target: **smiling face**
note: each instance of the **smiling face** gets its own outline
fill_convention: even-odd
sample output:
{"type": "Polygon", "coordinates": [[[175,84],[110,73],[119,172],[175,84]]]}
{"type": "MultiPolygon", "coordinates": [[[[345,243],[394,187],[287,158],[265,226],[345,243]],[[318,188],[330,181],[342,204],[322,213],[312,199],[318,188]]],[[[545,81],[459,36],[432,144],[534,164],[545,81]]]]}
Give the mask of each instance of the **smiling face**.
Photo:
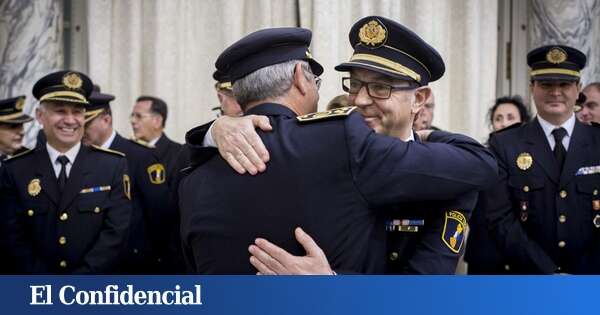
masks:
{"type": "Polygon", "coordinates": [[[23,134],[23,124],[16,124],[0,123],[0,154],[12,155],[14,152],[20,148],[22,144],[23,134]]]}
{"type": "MultiPolygon", "coordinates": [[[[367,87],[363,85],[356,94],[349,94],[349,100],[352,105],[357,106],[358,110],[364,118],[368,126],[378,133],[402,138],[406,136],[406,132],[411,130],[415,115],[419,112],[423,105],[425,100],[421,94],[416,92],[420,89],[404,90],[396,90],[392,91],[389,98],[383,99],[370,96],[367,90],[367,87]]],[[[398,86],[408,86],[410,83],[400,80],[394,79],[376,72],[362,69],[352,69],[350,78],[359,80],[363,82],[376,83],[398,86]]]]}
{"type": "Polygon", "coordinates": [[[48,142],[52,147],[61,152],[66,152],[82,140],[84,132],[84,109],[83,105],[75,105],[63,102],[43,102],[36,112],[36,117],[38,121],[42,126],[48,142]]]}

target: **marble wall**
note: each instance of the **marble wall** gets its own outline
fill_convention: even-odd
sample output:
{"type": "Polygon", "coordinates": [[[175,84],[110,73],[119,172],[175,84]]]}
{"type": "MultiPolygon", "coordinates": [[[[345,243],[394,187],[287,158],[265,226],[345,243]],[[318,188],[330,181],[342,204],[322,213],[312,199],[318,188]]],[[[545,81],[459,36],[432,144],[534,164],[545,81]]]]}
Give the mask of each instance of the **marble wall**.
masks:
{"type": "MultiPolygon", "coordinates": [[[[63,0],[1,0],[0,5],[0,98],[6,98],[19,95],[27,95],[26,112],[32,113],[35,103],[31,94],[32,85],[43,75],[63,67],[63,0]]],[[[27,132],[26,145],[31,143],[31,136],[35,135],[34,129],[38,127],[32,124],[25,127],[32,132],[27,132]]]]}
{"type": "Polygon", "coordinates": [[[529,21],[530,25],[529,44],[530,49],[543,45],[552,44],[565,44],[580,49],[588,56],[588,64],[583,73],[582,81],[584,84],[600,80],[600,18],[600,0],[530,0],[529,21]]]}

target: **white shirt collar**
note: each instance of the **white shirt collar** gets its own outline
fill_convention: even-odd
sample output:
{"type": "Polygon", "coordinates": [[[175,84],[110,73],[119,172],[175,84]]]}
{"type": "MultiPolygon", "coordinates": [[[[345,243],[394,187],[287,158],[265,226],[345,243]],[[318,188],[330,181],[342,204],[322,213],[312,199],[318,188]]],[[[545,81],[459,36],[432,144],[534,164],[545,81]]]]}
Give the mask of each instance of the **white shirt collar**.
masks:
{"type": "Polygon", "coordinates": [[[65,153],[61,153],[55,149],[47,142],[46,147],[49,155],[50,161],[53,167],[56,176],[58,177],[60,170],[61,166],[57,159],[60,155],[65,155],[69,160],[66,166],[67,177],[70,173],[71,168],[79,151],[81,147],[81,142],[79,142],[65,153]]]}
{"type": "Polygon", "coordinates": [[[162,133],[160,136],[148,142],[148,144],[153,145],[151,146],[156,146],[156,144],[158,141],[162,136],[162,133]]]}
{"type": "Polygon", "coordinates": [[[409,137],[407,139],[403,139],[404,142],[408,142],[413,141],[415,140],[414,136],[414,132],[411,130],[409,137]]]}
{"type": "Polygon", "coordinates": [[[106,142],[101,145],[101,148],[105,149],[109,149],[116,136],[116,132],[113,128],[113,130],[110,137],[108,138],[106,142]]]}
{"type": "Polygon", "coordinates": [[[547,138],[548,137],[552,136],[552,131],[557,128],[562,127],[567,131],[567,136],[571,138],[573,131],[575,123],[575,114],[573,113],[571,117],[561,125],[560,126],[556,126],[545,120],[540,116],[538,114],[537,118],[547,138]]]}

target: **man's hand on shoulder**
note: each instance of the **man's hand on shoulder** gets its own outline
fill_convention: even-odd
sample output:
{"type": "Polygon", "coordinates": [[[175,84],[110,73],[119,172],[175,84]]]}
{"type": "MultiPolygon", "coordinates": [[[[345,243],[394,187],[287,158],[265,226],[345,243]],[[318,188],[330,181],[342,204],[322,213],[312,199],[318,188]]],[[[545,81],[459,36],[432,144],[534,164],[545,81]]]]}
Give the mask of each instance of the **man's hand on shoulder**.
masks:
{"type": "Polygon", "coordinates": [[[271,131],[272,129],[269,120],[266,116],[249,115],[241,117],[233,117],[223,116],[217,119],[214,123],[211,133],[213,139],[216,144],[220,154],[234,170],[241,174],[247,172],[254,175],[267,169],[265,163],[269,161],[269,154],[257,133],[255,128],[259,128],[264,131],[271,131]]]}

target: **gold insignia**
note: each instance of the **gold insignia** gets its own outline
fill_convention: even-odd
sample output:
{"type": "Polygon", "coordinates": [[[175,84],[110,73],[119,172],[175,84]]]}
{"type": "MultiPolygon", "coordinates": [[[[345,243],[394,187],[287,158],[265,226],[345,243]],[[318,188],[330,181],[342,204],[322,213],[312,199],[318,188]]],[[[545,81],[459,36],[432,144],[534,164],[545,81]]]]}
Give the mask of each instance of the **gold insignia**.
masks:
{"type": "Polygon", "coordinates": [[[124,174],[123,177],[124,192],[126,196],[130,201],[131,199],[131,186],[130,177],[126,174],[124,174]]]}
{"type": "Polygon", "coordinates": [[[464,242],[465,236],[465,230],[467,226],[467,221],[465,216],[461,212],[457,211],[447,211],[445,214],[445,220],[444,227],[442,233],[442,239],[444,243],[448,246],[451,251],[455,253],[459,253],[461,249],[464,242]]]}
{"type": "Polygon", "coordinates": [[[376,48],[384,44],[387,38],[387,32],[385,28],[376,20],[372,20],[362,26],[359,31],[359,38],[361,42],[367,46],[372,46],[376,48]]]}
{"type": "Polygon", "coordinates": [[[163,165],[159,163],[157,163],[148,167],[147,170],[149,177],[150,180],[152,184],[160,184],[164,183],[166,178],[166,174],[165,169],[163,165]]]}
{"type": "Polygon", "coordinates": [[[343,107],[321,112],[312,113],[300,116],[297,116],[297,120],[301,122],[314,121],[333,117],[348,116],[357,108],[354,106],[351,107],[343,107]]]}
{"type": "Polygon", "coordinates": [[[119,151],[109,149],[105,149],[101,147],[94,145],[92,145],[90,146],[96,150],[108,153],[114,154],[119,156],[123,157],[127,156],[125,154],[119,151]]]}
{"type": "Polygon", "coordinates": [[[309,53],[311,52],[307,50],[305,53],[307,58],[312,59],[313,59],[313,57],[311,53],[309,53]]]}
{"type": "Polygon", "coordinates": [[[25,98],[23,97],[22,97],[18,99],[15,104],[15,109],[19,111],[23,110],[25,102],[25,98]]]}
{"type": "Polygon", "coordinates": [[[68,73],[63,76],[63,84],[68,88],[73,89],[77,89],[82,87],[83,82],[81,78],[78,74],[74,73],[68,73]]]}
{"type": "Polygon", "coordinates": [[[37,196],[41,191],[40,179],[36,178],[30,181],[28,185],[28,191],[29,195],[33,196],[37,196]]]}
{"type": "Polygon", "coordinates": [[[518,168],[524,171],[528,169],[532,166],[533,160],[532,155],[526,152],[524,152],[519,154],[516,161],[518,168]]]}
{"type": "Polygon", "coordinates": [[[561,48],[555,47],[554,46],[546,55],[546,60],[551,63],[555,64],[559,64],[567,60],[567,53],[563,50],[561,48]]]}

